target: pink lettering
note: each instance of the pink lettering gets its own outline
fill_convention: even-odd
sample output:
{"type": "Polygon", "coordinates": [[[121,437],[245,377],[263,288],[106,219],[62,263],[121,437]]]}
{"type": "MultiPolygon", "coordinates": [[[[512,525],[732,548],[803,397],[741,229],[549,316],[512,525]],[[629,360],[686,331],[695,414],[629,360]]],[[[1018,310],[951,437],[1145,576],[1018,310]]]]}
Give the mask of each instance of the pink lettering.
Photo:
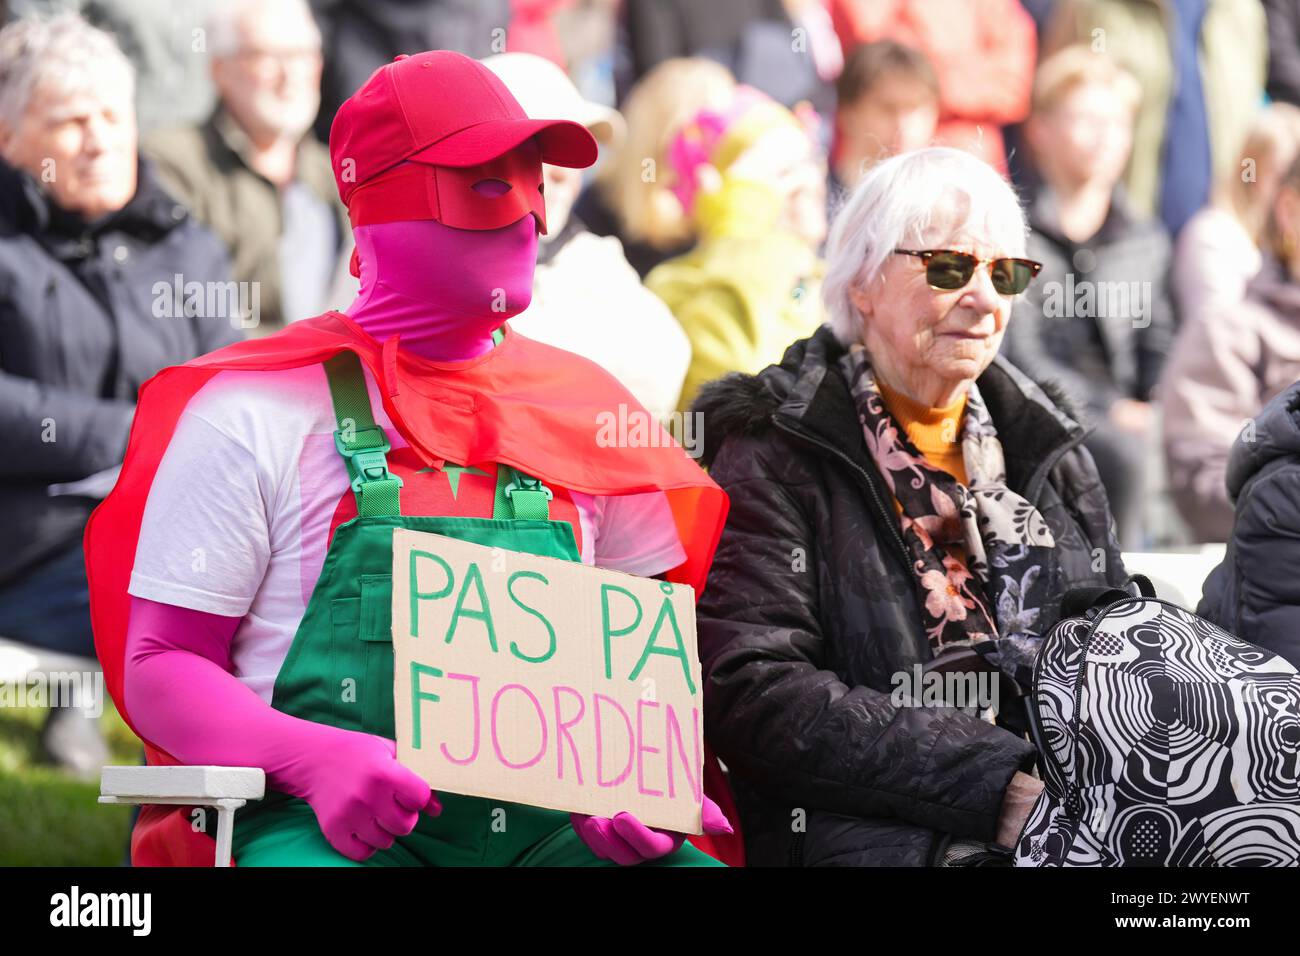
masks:
{"type": "Polygon", "coordinates": [[[491,708],[491,732],[493,748],[497,758],[503,765],[516,770],[529,768],[541,760],[547,747],[548,735],[544,711],[536,696],[523,684],[513,683],[502,686],[493,697],[491,708]],[[497,730],[500,702],[504,694],[510,689],[517,689],[525,694],[535,709],[541,729],[541,744],[535,756],[522,763],[514,763],[505,756],[500,746],[497,730]]]}
{"type": "Polygon", "coordinates": [[[609,787],[621,785],[630,775],[632,769],[634,756],[633,749],[633,729],[630,717],[615,700],[605,695],[597,693],[593,695],[593,707],[595,714],[596,753],[597,767],[597,784],[602,787],[609,787]],[[601,706],[603,700],[617,710],[625,725],[628,738],[628,754],[626,766],[617,778],[607,781],[603,778],[604,755],[604,739],[602,731],[601,706]]]}
{"type": "Polygon", "coordinates": [[[702,755],[700,747],[699,711],[696,707],[692,707],[692,713],[694,728],[693,738],[695,754],[694,767],[688,765],[680,727],[677,717],[671,705],[665,705],[668,785],[668,795],[670,799],[676,797],[673,770],[673,741],[675,736],[680,757],[694,796],[697,802],[702,802],[703,795],[702,782],[702,755]]]}
{"type": "Polygon", "coordinates": [[[554,686],[553,692],[556,720],[557,768],[557,779],[563,779],[564,741],[567,741],[573,757],[577,783],[581,785],[583,780],[578,749],[568,729],[580,722],[585,712],[585,704],[583,696],[576,689],[566,686],[554,686]],[[568,693],[577,699],[579,707],[576,716],[571,720],[565,721],[562,714],[561,693],[568,693]]]}
{"type": "Polygon", "coordinates": [[[467,757],[458,759],[449,752],[445,743],[440,744],[440,748],[443,755],[449,762],[459,765],[466,765],[476,760],[480,748],[481,730],[479,714],[479,699],[478,686],[480,678],[476,676],[448,673],[446,677],[452,680],[463,680],[471,682],[472,692],[472,709],[473,741],[471,751],[467,757]]]}
{"type": "Polygon", "coordinates": [[[644,709],[648,707],[653,708],[660,707],[657,702],[639,699],[637,703],[637,742],[636,746],[637,778],[638,791],[643,795],[663,797],[663,791],[646,788],[644,780],[644,767],[643,754],[657,754],[661,752],[658,748],[649,747],[645,745],[645,739],[643,719],[644,709]]]}

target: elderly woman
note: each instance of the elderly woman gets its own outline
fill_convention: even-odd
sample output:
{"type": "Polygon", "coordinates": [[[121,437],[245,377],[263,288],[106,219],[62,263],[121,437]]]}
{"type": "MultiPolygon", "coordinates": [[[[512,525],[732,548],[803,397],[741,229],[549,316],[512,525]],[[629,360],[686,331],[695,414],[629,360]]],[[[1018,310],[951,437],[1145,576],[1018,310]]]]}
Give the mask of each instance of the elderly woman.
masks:
{"type": "Polygon", "coordinates": [[[1033,747],[1016,731],[1018,702],[1001,687],[1024,687],[1040,637],[1058,619],[1060,598],[1069,588],[1126,581],[1104,492],[1078,423],[1065,408],[997,354],[1016,295],[1024,291],[1039,266],[1023,258],[1026,224],[1011,188],[983,161],[948,147],[901,154],[878,165],[860,182],[831,232],[824,295],[831,320],[758,375],[733,374],[706,387],[699,398],[711,475],[731,496],[730,516],[698,611],[707,733],[732,776],[752,865],[923,865],[999,857],[987,844],[1012,846],[1041,785],[1031,775],[1033,747]],[[989,671],[976,695],[939,702],[918,685],[918,675],[955,668],[989,671]]]}

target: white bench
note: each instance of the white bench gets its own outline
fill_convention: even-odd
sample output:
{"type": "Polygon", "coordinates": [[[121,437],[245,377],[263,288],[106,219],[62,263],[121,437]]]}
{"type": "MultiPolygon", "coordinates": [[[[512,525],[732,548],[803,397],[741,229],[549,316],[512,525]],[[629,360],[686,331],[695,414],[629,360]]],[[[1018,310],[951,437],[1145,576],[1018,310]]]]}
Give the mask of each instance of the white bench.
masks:
{"type": "Polygon", "coordinates": [[[1222,561],[1227,547],[1223,544],[1208,544],[1181,549],[1149,552],[1124,552],[1122,557],[1127,573],[1142,573],[1150,579],[1156,590],[1157,596],[1194,611],[1201,598],[1204,581],[1213,569],[1222,561]]]}
{"type": "Polygon", "coordinates": [[[230,867],[234,812],[251,800],[261,800],[265,794],[265,772],[259,768],[206,766],[107,766],[102,771],[100,804],[159,804],[214,807],[217,812],[215,867],[230,867]]]}

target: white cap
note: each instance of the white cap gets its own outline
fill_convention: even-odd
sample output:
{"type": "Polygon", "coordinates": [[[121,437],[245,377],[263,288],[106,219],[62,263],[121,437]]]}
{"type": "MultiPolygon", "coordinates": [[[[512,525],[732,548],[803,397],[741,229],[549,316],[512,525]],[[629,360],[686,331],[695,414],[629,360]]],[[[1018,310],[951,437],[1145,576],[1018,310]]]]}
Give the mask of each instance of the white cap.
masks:
{"type": "Polygon", "coordinates": [[[617,111],[584,98],[564,71],[549,59],[530,53],[512,52],[489,56],[480,61],[503,82],[530,118],[561,119],[584,124],[601,145],[615,145],[624,136],[624,121],[617,111]]]}

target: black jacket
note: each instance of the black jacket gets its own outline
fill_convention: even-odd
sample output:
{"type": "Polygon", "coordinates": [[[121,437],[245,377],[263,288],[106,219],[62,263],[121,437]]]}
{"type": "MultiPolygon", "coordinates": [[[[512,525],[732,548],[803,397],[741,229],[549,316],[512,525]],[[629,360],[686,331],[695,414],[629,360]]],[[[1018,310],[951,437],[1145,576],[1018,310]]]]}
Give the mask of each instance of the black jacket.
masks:
{"type": "MultiPolygon", "coordinates": [[[[698,610],[698,636],[705,677],[706,733],[729,770],[741,813],[750,862],[756,865],[924,865],[934,861],[950,837],[993,841],[1006,786],[1015,771],[1030,768],[1034,750],[1024,738],[952,708],[892,706],[893,677],[933,658],[918,616],[914,581],[889,493],[868,451],[847,384],[835,363],[844,347],[824,328],[789,347],[781,363],[753,376],[735,373],[705,387],[693,408],[703,415],[704,458],[712,476],[731,496],[729,517],[698,610]]],[[[999,357],[978,381],[1003,445],[1010,486],[1036,505],[1056,537],[1060,564],[1047,572],[1056,594],[1080,584],[1122,583],[1125,578],[1103,489],[1090,456],[1080,443],[1085,431],[1018,370],[999,357]]]]}
{"type": "Polygon", "coordinates": [[[1235,503],[1235,520],[1224,561],[1208,576],[1197,613],[1246,641],[1270,649],[1300,669],[1300,382],[1273,398],[1256,419],[1241,432],[1230,453],[1226,476],[1228,495],[1235,503]]]}
{"type": "Polygon", "coordinates": [[[175,317],[185,304],[175,302],[176,275],[185,283],[229,280],[229,267],[221,243],[158,186],[147,164],[141,164],[137,194],[120,211],[91,224],[55,205],[32,178],[0,162],[0,428],[7,442],[0,466],[0,580],[4,582],[79,539],[94,499],[47,495],[50,483],[75,481],[122,462],[138,387],[159,370],[238,340],[242,335],[226,318],[175,317]]]}
{"type": "Polygon", "coordinates": [[[1130,210],[1122,188],[1115,191],[1108,215],[1096,235],[1085,243],[1075,243],[1061,232],[1057,201],[1051,189],[1041,187],[1028,211],[1030,232],[1026,256],[1044,263],[1043,271],[1015,303],[1004,346],[1006,357],[1036,380],[1052,379],[1093,415],[1102,418],[1117,399],[1150,400],[1172,342],[1176,322],[1167,280],[1171,257],[1170,242],[1158,222],[1138,220],[1130,210]]]}

